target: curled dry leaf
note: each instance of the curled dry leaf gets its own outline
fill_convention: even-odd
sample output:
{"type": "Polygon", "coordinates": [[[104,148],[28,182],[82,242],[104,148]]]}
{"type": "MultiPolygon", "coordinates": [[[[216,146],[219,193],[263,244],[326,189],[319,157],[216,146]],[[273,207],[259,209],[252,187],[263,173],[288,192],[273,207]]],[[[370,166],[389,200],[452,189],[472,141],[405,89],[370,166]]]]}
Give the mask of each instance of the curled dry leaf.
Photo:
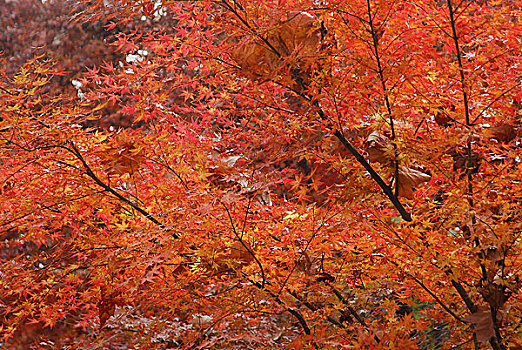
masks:
{"type": "Polygon", "coordinates": [[[292,65],[294,69],[301,64],[307,65],[316,59],[318,47],[321,40],[321,31],[314,25],[315,20],[313,16],[306,12],[294,12],[287,13],[287,19],[280,19],[264,37],[264,40],[258,37],[247,37],[240,39],[237,44],[237,37],[230,40],[234,42],[234,47],[231,52],[231,56],[241,67],[244,73],[252,79],[269,79],[283,66],[288,64],[285,60],[292,56],[292,65]]]}
{"type": "Polygon", "coordinates": [[[213,185],[223,190],[227,190],[229,194],[236,194],[255,199],[255,204],[260,205],[273,206],[269,187],[266,181],[257,182],[252,181],[252,177],[245,173],[238,171],[239,166],[236,166],[237,160],[241,158],[237,156],[229,156],[218,160],[212,165],[208,165],[208,179],[213,185]]]}
{"type": "Polygon", "coordinates": [[[404,167],[400,167],[399,170],[398,191],[398,195],[410,199],[414,198],[413,197],[414,186],[415,187],[421,184],[430,180],[431,176],[421,171],[410,168],[404,167]]]}
{"type": "Polygon", "coordinates": [[[335,277],[332,275],[326,272],[321,272],[316,275],[316,281],[319,282],[331,283],[335,282],[335,277]]]}
{"type": "Polygon", "coordinates": [[[443,126],[447,125],[453,119],[443,112],[439,111],[437,111],[434,115],[434,119],[437,124],[443,126]]]}
{"type": "Polygon", "coordinates": [[[506,287],[495,283],[490,283],[482,288],[481,287],[480,292],[485,301],[490,305],[496,308],[502,307],[508,300],[511,295],[511,292],[505,288],[506,287]]]}
{"type": "MultiPolygon", "coordinates": [[[[464,320],[473,324],[474,325],[474,329],[478,339],[483,342],[488,342],[490,338],[495,335],[493,323],[489,306],[479,306],[477,312],[471,314],[464,318],[464,320]]],[[[497,317],[499,320],[502,316],[501,313],[497,313],[497,317]]]]}
{"type": "Polygon", "coordinates": [[[110,302],[106,300],[102,300],[102,301],[98,303],[98,307],[100,323],[100,328],[104,328],[103,327],[109,318],[114,315],[115,311],[115,304],[110,302]]]}
{"type": "Polygon", "coordinates": [[[213,320],[212,316],[200,314],[194,314],[190,320],[189,319],[188,323],[196,327],[202,327],[211,323],[213,320]]]}
{"type": "MultiPolygon", "coordinates": [[[[468,161],[467,148],[460,146],[453,146],[446,149],[445,153],[449,155],[453,158],[454,163],[453,164],[453,171],[466,171],[468,165],[468,161]]],[[[479,169],[480,165],[482,161],[482,156],[476,152],[472,152],[469,166],[472,170],[470,171],[473,173],[477,173],[479,169]]]]}
{"type": "Polygon", "coordinates": [[[316,58],[317,50],[318,45],[321,39],[320,29],[315,27],[315,18],[310,14],[306,12],[297,12],[293,11],[288,13],[288,19],[284,20],[276,34],[278,36],[277,45],[281,55],[288,56],[292,54],[296,55],[299,60],[310,60],[316,58]]]}
{"type": "Polygon", "coordinates": [[[143,152],[143,148],[125,134],[116,134],[114,138],[106,145],[102,149],[99,153],[102,162],[106,167],[107,171],[113,174],[133,174],[144,160],[143,152]]]}
{"type": "Polygon", "coordinates": [[[393,147],[388,137],[382,134],[377,131],[374,131],[369,135],[365,144],[367,153],[370,161],[375,162],[379,162],[383,164],[387,164],[392,162],[393,158],[393,147]]]}
{"type": "Polygon", "coordinates": [[[304,272],[307,275],[311,273],[311,270],[313,265],[312,260],[309,255],[305,252],[303,252],[302,257],[298,258],[296,262],[296,271],[300,272],[304,272]]]}
{"type": "Polygon", "coordinates": [[[447,104],[445,108],[440,107],[435,111],[434,115],[434,119],[437,124],[442,126],[446,126],[451,122],[453,121],[451,114],[455,112],[455,106],[451,104],[447,104]]]}
{"type": "Polygon", "coordinates": [[[500,123],[486,130],[486,134],[492,139],[494,139],[502,143],[508,143],[513,140],[518,136],[517,128],[513,125],[505,123],[500,123]]]}
{"type": "Polygon", "coordinates": [[[102,328],[110,317],[114,316],[115,312],[116,306],[120,306],[124,305],[121,299],[120,292],[112,290],[106,286],[102,286],[100,290],[100,299],[98,303],[98,310],[100,322],[100,328],[102,328]]]}
{"type": "Polygon", "coordinates": [[[202,251],[200,256],[203,268],[204,267],[208,270],[219,274],[232,272],[235,268],[240,268],[249,264],[254,260],[254,258],[248,249],[252,251],[250,246],[245,242],[242,243],[238,241],[228,247],[224,247],[214,251],[210,254],[207,252],[202,251]]]}
{"type": "MultiPolygon", "coordinates": [[[[393,147],[389,138],[375,130],[368,137],[366,143],[366,150],[368,154],[368,158],[373,162],[378,162],[389,167],[393,174],[394,172],[395,174],[393,160],[393,147]]],[[[423,172],[410,167],[400,166],[398,174],[398,195],[409,199],[413,198],[414,187],[430,180],[431,176],[423,172]]],[[[394,183],[391,187],[395,187],[394,183]]]]}
{"type": "Polygon", "coordinates": [[[504,257],[501,251],[496,246],[492,245],[485,245],[481,247],[481,253],[483,254],[484,258],[491,261],[496,262],[503,261],[504,257]]]}
{"type": "MultiPolygon", "coordinates": [[[[305,273],[305,275],[316,275],[318,282],[321,277],[321,273],[317,272],[322,268],[320,267],[321,261],[321,257],[319,256],[309,255],[305,250],[296,260],[296,271],[305,273]]],[[[322,277],[327,278],[326,274],[322,277]]]]}

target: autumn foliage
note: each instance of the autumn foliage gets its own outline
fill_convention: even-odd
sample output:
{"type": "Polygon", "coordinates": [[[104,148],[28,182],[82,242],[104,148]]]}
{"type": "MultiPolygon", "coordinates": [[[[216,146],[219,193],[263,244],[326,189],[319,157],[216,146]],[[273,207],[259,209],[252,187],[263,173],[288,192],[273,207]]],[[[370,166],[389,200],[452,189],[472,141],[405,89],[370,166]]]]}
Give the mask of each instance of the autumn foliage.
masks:
{"type": "Polygon", "coordinates": [[[0,9],[10,15],[0,18],[0,347],[8,349],[54,348],[233,349],[259,348],[318,349],[522,349],[521,251],[522,215],[522,163],[520,156],[522,106],[521,7],[518,1],[433,0],[275,1],[233,0],[169,1],[63,1],[0,0],[0,9]]]}

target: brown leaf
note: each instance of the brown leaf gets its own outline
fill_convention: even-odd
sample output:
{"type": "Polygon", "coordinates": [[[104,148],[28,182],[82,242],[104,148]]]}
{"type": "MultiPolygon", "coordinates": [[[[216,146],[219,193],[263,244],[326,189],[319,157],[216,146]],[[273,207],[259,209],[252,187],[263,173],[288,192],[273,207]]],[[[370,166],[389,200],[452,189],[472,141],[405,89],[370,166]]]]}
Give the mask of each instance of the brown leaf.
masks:
{"type": "Polygon", "coordinates": [[[373,131],[368,137],[366,141],[366,152],[367,150],[369,160],[373,162],[379,162],[383,164],[389,164],[393,159],[393,147],[388,137],[383,135],[377,131],[373,131]]]}
{"type": "Polygon", "coordinates": [[[492,260],[490,261],[498,262],[504,259],[504,257],[502,253],[496,246],[492,245],[481,246],[482,253],[487,260],[492,260]]]}
{"type": "Polygon", "coordinates": [[[183,274],[187,273],[189,270],[189,268],[187,264],[181,263],[176,268],[171,271],[172,276],[176,277],[183,274]]]}
{"type": "MultiPolygon", "coordinates": [[[[390,139],[377,131],[373,131],[368,137],[366,141],[366,152],[367,150],[369,160],[373,162],[378,162],[384,165],[387,165],[393,173],[395,172],[393,149],[390,139]]],[[[398,195],[409,199],[413,198],[414,187],[430,180],[431,176],[418,170],[408,167],[400,166],[398,174],[398,195]]]]}
{"type": "Polygon", "coordinates": [[[488,342],[490,338],[495,335],[493,322],[490,311],[488,306],[479,306],[477,312],[471,314],[464,318],[464,320],[473,324],[474,326],[474,330],[478,340],[484,342],[488,342]]]}
{"type": "Polygon", "coordinates": [[[321,272],[316,275],[316,281],[319,282],[323,282],[328,283],[335,282],[335,277],[328,273],[324,272],[321,272]]]}
{"type": "Polygon", "coordinates": [[[517,129],[513,125],[505,123],[501,123],[486,130],[486,134],[492,139],[495,139],[500,142],[504,143],[508,143],[517,137],[517,129]]]}
{"type": "Polygon", "coordinates": [[[489,284],[481,288],[480,291],[485,301],[490,305],[496,308],[502,307],[510,297],[510,290],[506,291],[506,288],[501,285],[494,283],[489,283],[489,284]]]}
{"type": "Polygon", "coordinates": [[[350,324],[354,322],[354,318],[353,320],[352,314],[349,307],[347,307],[340,310],[339,309],[340,313],[339,322],[341,323],[345,323],[350,324]]]}
{"type": "Polygon", "coordinates": [[[451,104],[447,103],[445,108],[439,107],[437,109],[434,114],[434,117],[435,121],[438,125],[445,126],[449,124],[454,119],[451,117],[451,113],[455,111],[455,106],[451,104]]]}
{"type": "Polygon", "coordinates": [[[254,260],[253,256],[252,255],[249,251],[248,249],[252,249],[247,245],[246,241],[242,243],[238,241],[233,244],[230,248],[230,258],[238,262],[242,265],[244,265],[248,264],[254,260]]]}
{"type": "Polygon", "coordinates": [[[310,275],[310,271],[312,268],[312,261],[309,256],[306,252],[303,252],[302,257],[299,258],[296,263],[296,271],[303,272],[308,275],[309,273],[310,275]]]}
{"type": "MultiPolygon", "coordinates": [[[[468,164],[468,159],[467,150],[465,147],[457,146],[453,146],[446,149],[445,153],[449,155],[453,158],[454,163],[453,164],[453,171],[466,171],[468,164]]],[[[480,165],[482,161],[482,156],[476,152],[472,152],[469,167],[472,169],[472,173],[477,173],[479,169],[480,165]]]]}
{"type": "Polygon", "coordinates": [[[315,20],[313,16],[305,12],[298,12],[294,11],[286,14],[286,19],[281,18],[274,24],[272,28],[267,34],[264,41],[257,38],[246,37],[242,39],[233,38],[229,40],[233,43],[233,48],[230,54],[232,58],[241,66],[243,72],[252,79],[270,79],[280,68],[289,64],[293,66],[304,66],[316,60],[318,47],[321,40],[321,36],[320,29],[316,28],[314,24],[315,20]],[[291,62],[286,62],[286,59],[291,56],[292,58],[291,62]]]}
{"type": "Polygon", "coordinates": [[[198,252],[199,258],[200,256],[202,266],[207,270],[213,274],[221,274],[230,272],[231,270],[229,262],[230,262],[229,256],[225,252],[225,247],[218,249],[213,249],[209,251],[201,250],[198,252]]]}
{"type": "Polygon", "coordinates": [[[250,78],[254,80],[264,77],[268,77],[277,68],[278,62],[278,58],[276,54],[263,46],[257,39],[248,38],[234,45],[234,49],[230,53],[233,60],[237,62],[242,67],[242,72],[250,78]]]}
{"type": "Polygon", "coordinates": [[[100,303],[98,307],[99,307],[100,328],[102,328],[110,317],[114,315],[115,311],[115,304],[113,303],[100,303]]]}
{"type": "Polygon", "coordinates": [[[413,195],[414,187],[419,185],[430,180],[432,176],[425,173],[415,169],[411,168],[404,167],[400,167],[399,170],[398,191],[398,195],[409,199],[413,199],[413,195]]]}
{"type": "MultiPolygon", "coordinates": [[[[211,251],[207,251],[201,250],[200,253],[201,262],[204,267],[213,273],[221,274],[226,273],[231,273],[234,269],[242,267],[252,262],[254,258],[241,242],[237,241],[230,247],[223,246],[218,249],[214,249],[211,251]]],[[[250,250],[251,249],[249,245],[245,242],[244,242],[250,250]]]]}
{"type": "Polygon", "coordinates": [[[317,55],[317,49],[322,36],[319,29],[314,27],[315,18],[307,12],[299,12],[293,11],[288,13],[288,20],[283,21],[277,34],[278,38],[278,48],[282,54],[286,56],[292,54],[296,55],[298,60],[309,59],[315,59],[317,55]]]}
{"type": "Polygon", "coordinates": [[[140,145],[137,144],[132,138],[128,137],[126,133],[122,132],[123,133],[116,134],[112,140],[102,148],[102,150],[98,153],[108,172],[115,174],[124,174],[128,173],[131,174],[136,171],[144,160],[143,151],[140,145]]]}
{"type": "Polygon", "coordinates": [[[102,286],[100,291],[101,297],[98,303],[98,309],[100,321],[100,328],[102,328],[110,317],[114,315],[115,311],[115,305],[121,305],[121,301],[118,297],[119,293],[116,291],[108,291],[106,287],[102,286]]]}
{"type": "Polygon", "coordinates": [[[439,125],[443,126],[448,124],[451,120],[452,122],[452,118],[450,117],[445,113],[441,111],[436,111],[434,115],[435,122],[439,125]]]}
{"type": "Polygon", "coordinates": [[[211,323],[213,319],[212,316],[200,314],[194,314],[190,320],[189,319],[188,323],[196,327],[202,327],[207,325],[211,323]]]}

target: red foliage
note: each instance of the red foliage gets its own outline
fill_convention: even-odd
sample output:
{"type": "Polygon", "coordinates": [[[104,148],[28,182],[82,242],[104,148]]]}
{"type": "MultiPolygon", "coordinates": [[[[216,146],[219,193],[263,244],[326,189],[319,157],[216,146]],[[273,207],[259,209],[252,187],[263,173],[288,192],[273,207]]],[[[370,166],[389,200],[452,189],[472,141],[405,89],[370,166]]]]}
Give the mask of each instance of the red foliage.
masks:
{"type": "Polygon", "coordinates": [[[0,24],[0,196],[0,348],[109,348],[352,348],[383,349],[479,348],[485,343],[495,350],[520,348],[521,198],[520,124],[521,120],[520,9],[516,2],[455,1],[336,1],[321,4],[313,1],[83,1],[79,3],[2,0],[0,24]]]}

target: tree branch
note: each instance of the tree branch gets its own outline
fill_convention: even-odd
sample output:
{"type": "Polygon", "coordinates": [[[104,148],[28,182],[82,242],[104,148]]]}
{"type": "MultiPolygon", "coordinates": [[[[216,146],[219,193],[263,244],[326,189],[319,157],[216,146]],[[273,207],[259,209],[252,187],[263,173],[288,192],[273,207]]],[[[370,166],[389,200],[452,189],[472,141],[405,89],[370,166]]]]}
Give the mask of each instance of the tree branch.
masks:
{"type": "Polygon", "coordinates": [[[373,180],[377,183],[384,193],[390,200],[394,206],[399,212],[402,218],[406,221],[411,222],[412,220],[411,214],[407,212],[403,205],[400,202],[397,196],[390,187],[384,181],[379,175],[366,160],[358,151],[344,136],[339,130],[335,130],[333,133],[339,140],[348,150],[356,159],[368,172],[373,180]]]}
{"type": "MultiPolygon", "coordinates": [[[[160,228],[165,229],[166,227],[159,221],[153,216],[138,205],[122,195],[115,190],[110,186],[104,183],[93,171],[87,163],[81,154],[78,148],[71,142],[72,149],[65,147],[64,148],[70,151],[82,164],[85,170],[86,175],[90,177],[96,184],[103,188],[107,191],[123,202],[127,204],[144,216],[150,221],[159,226],[160,228]]],[[[172,236],[177,239],[180,238],[179,234],[173,232],[172,236]]]]}

